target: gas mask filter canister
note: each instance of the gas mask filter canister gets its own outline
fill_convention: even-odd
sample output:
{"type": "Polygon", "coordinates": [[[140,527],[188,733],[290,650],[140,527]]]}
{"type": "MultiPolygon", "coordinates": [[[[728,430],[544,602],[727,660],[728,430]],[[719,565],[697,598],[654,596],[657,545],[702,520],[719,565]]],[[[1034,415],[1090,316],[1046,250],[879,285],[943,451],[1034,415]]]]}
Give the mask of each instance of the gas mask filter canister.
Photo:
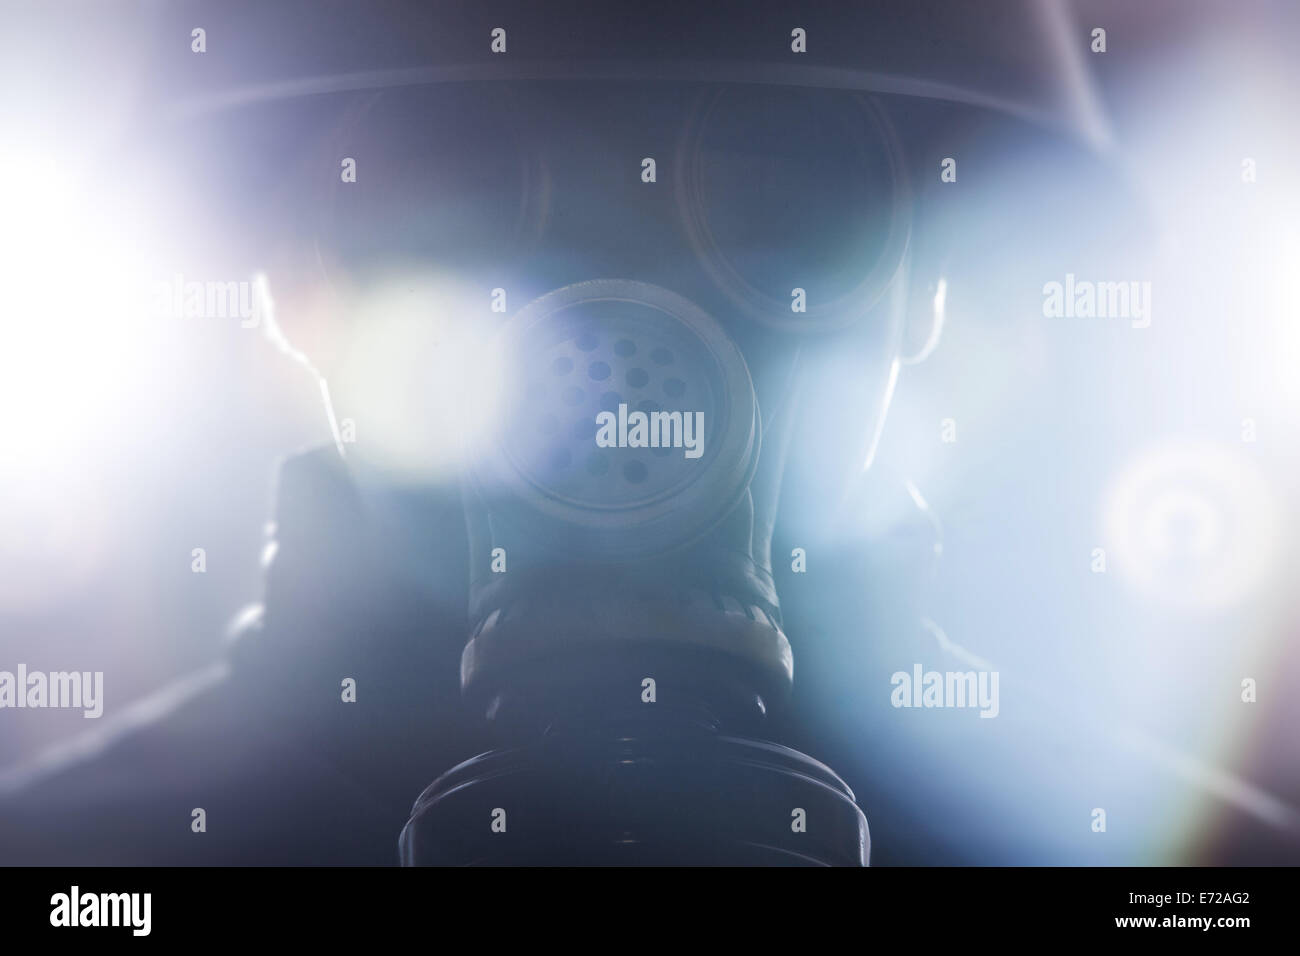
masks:
{"type": "MultiPolygon", "coordinates": [[[[725,673],[749,672],[760,699],[785,693],[791,678],[791,654],[783,633],[765,555],[753,555],[754,505],[751,487],[760,458],[761,426],[755,390],[741,352],[719,323],[686,299],[656,286],[625,280],[595,280],[565,287],[533,301],[503,327],[492,351],[510,395],[496,435],[471,467],[466,494],[471,546],[471,637],[462,660],[462,682],[470,698],[485,698],[489,711],[500,685],[527,685],[563,697],[599,671],[601,686],[642,678],[648,668],[669,669],[696,688],[725,673]],[[728,658],[729,667],[715,667],[717,654],[728,658]]],[[[754,697],[733,687],[726,694],[754,697]]]]}

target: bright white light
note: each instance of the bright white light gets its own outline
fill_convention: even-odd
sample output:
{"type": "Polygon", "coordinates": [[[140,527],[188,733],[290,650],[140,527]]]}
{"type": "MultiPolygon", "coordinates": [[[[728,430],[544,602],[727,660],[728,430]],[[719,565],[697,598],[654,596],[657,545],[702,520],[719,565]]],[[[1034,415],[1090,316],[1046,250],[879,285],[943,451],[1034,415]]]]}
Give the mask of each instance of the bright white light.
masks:
{"type": "Polygon", "coordinates": [[[0,333],[0,404],[4,425],[0,446],[0,565],[6,572],[0,587],[0,610],[56,600],[86,579],[104,555],[112,516],[88,466],[132,439],[132,417],[124,413],[122,398],[149,388],[151,382],[144,358],[152,354],[148,347],[142,349],[129,309],[137,274],[121,231],[109,228],[99,211],[52,161],[0,154],[0,333]]]}
{"type": "Polygon", "coordinates": [[[6,157],[0,161],[0,268],[4,269],[3,321],[4,341],[0,353],[0,405],[5,411],[5,447],[15,460],[31,461],[66,457],[102,423],[103,413],[112,406],[105,398],[124,385],[134,385],[135,338],[128,329],[129,290],[138,277],[122,235],[106,225],[78,191],[77,184],[49,162],[6,157]]]}
{"type": "Polygon", "coordinates": [[[1296,287],[1296,276],[1300,266],[1300,236],[1288,222],[1269,237],[1272,248],[1272,262],[1267,278],[1268,285],[1264,293],[1264,308],[1276,339],[1272,345],[1261,346],[1267,356],[1271,357],[1272,366],[1269,370],[1269,380],[1287,401],[1287,408],[1293,416],[1300,412],[1300,346],[1300,299],[1296,287]]]}
{"type": "Polygon", "coordinates": [[[364,457],[411,480],[433,480],[454,475],[468,453],[492,437],[500,421],[505,382],[500,368],[486,359],[485,345],[495,324],[480,291],[461,288],[450,281],[428,275],[389,282],[359,304],[352,322],[356,337],[347,350],[347,364],[332,386],[336,413],[341,424],[350,419],[356,426],[355,449],[364,457]]]}

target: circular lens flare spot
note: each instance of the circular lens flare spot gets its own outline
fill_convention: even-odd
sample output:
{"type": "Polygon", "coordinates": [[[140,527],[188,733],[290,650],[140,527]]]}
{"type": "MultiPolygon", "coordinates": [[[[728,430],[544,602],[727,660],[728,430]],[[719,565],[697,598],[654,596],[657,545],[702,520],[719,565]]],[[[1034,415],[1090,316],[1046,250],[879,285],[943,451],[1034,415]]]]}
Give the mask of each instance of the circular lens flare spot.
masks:
{"type": "Polygon", "coordinates": [[[1257,467],[1248,459],[1221,446],[1209,444],[1179,444],[1150,449],[1133,459],[1120,473],[1109,492],[1106,507],[1106,545],[1117,573],[1138,594],[1184,610],[1232,607],[1264,587],[1276,572],[1280,544],[1278,530],[1284,524],[1274,492],[1257,467]]]}

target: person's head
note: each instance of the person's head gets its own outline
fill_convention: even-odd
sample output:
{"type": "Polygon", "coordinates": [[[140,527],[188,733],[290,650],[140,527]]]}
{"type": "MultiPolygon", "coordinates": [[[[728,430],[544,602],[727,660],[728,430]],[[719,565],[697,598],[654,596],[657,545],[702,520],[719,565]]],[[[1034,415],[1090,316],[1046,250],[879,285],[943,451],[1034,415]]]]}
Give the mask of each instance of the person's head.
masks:
{"type": "Polygon", "coordinates": [[[799,31],[785,31],[795,64],[578,61],[561,56],[520,63],[494,26],[480,63],[343,77],[259,92],[242,108],[274,141],[254,164],[274,187],[260,213],[260,262],[275,302],[276,334],[328,381],[334,438],[363,481],[419,487],[463,481],[471,549],[471,639],[464,663],[465,686],[492,701],[504,680],[559,687],[577,659],[604,662],[629,679],[671,659],[686,682],[717,670],[708,661],[726,657],[747,676],[726,675],[732,698],[777,698],[790,682],[791,662],[771,575],[770,545],[778,510],[809,529],[834,525],[847,488],[871,461],[901,364],[933,349],[941,324],[948,248],[923,214],[947,178],[920,100],[901,82],[839,69],[802,67],[799,31]]]}
{"type": "Polygon", "coordinates": [[[341,448],[371,480],[416,484],[464,479],[471,543],[473,641],[465,663],[468,686],[569,641],[588,659],[605,652],[608,630],[620,631],[619,665],[644,670],[624,648],[664,637],[698,655],[733,654],[758,675],[761,697],[777,696],[789,678],[790,660],[770,571],[770,545],[787,460],[793,465],[786,493],[804,520],[829,521],[843,492],[870,460],[906,343],[930,340],[940,275],[933,260],[918,266],[909,162],[888,112],[871,96],[851,91],[747,84],[559,81],[551,83],[434,85],[358,94],[321,141],[296,208],[306,211],[297,260],[267,271],[281,325],[291,329],[305,311],[344,344],[316,350],[332,392],[341,448]]]}

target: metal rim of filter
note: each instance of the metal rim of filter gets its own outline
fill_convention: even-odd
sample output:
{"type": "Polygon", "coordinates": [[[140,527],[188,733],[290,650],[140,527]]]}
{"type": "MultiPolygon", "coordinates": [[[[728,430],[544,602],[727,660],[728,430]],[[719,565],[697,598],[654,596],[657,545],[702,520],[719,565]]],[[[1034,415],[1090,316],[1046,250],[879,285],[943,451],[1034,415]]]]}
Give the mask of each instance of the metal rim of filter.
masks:
{"type": "MultiPolygon", "coordinates": [[[[472,469],[477,484],[490,500],[489,509],[507,518],[516,527],[542,533],[550,546],[606,557],[639,557],[670,550],[698,540],[726,516],[746,492],[757,464],[762,437],[756,394],[743,355],[718,322],[689,300],[661,287],[633,280],[602,279],[582,282],[551,291],[522,308],[498,333],[495,353],[511,376],[510,358],[523,350],[527,361],[550,359],[538,354],[537,340],[563,340],[595,325],[610,341],[635,343],[639,335],[674,344],[672,351],[695,369],[693,390],[708,393],[703,453],[699,459],[682,461],[677,448],[657,462],[677,477],[648,483],[644,491],[629,484],[619,484],[613,471],[583,489],[566,488],[529,467],[510,446],[511,430],[507,427],[472,469]],[[599,308],[604,316],[595,320],[588,313],[599,308]]],[[[595,346],[589,353],[596,364],[605,364],[595,346]]],[[[594,413],[591,440],[594,449],[594,413]]]]}
{"type": "Polygon", "coordinates": [[[791,333],[836,331],[857,323],[879,302],[902,266],[911,234],[911,192],[897,132],[875,97],[861,93],[847,94],[862,119],[884,149],[890,174],[890,223],[884,247],[869,270],[853,288],[831,300],[809,304],[805,313],[792,314],[789,299],[772,296],[755,286],[731,261],[713,234],[707,213],[701,169],[703,140],[710,130],[712,118],[725,97],[737,93],[733,87],[723,87],[703,92],[690,111],[679,138],[674,169],[674,187],[680,221],[699,263],[711,281],[746,318],[773,329],[791,333]]]}

